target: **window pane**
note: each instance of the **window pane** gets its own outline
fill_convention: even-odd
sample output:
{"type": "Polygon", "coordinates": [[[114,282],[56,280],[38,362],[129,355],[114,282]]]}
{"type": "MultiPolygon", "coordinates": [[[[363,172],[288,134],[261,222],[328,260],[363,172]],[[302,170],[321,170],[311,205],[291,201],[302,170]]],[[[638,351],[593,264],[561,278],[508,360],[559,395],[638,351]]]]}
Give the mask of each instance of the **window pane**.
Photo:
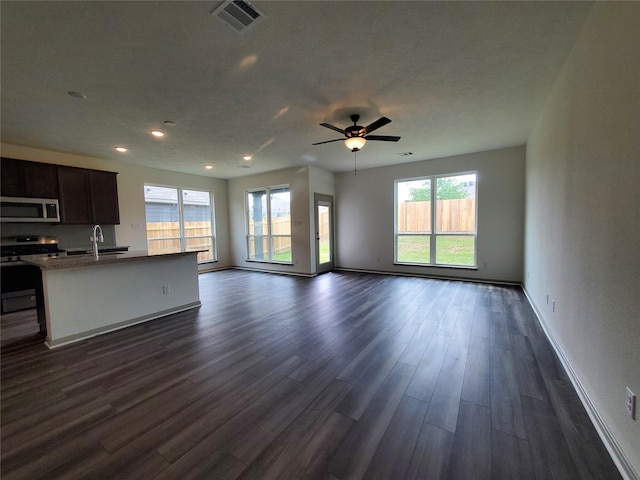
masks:
{"type": "Polygon", "coordinates": [[[248,218],[248,233],[251,235],[265,235],[268,233],[267,228],[267,214],[266,191],[247,192],[248,218]]]}
{"type": "Polygon", "coordinates": [[[291,235],[290,208],[290,193],[289,188],[280,188],[270,190],[271,224],[271,235],[291,235]]]}
{"type": "Polygon", "coordinates": [[[288,186],[247,192],[247,259],[269,261],[292,262],[291,242],[290,195],[290,190],[288,186]]]}
{"type": "Polygon", "coordinates": [[[475,236],[453,236],[447,235],[445,236],[437,236],[436,241],[436,263],[450,265],[460,265],[471,266],[475,265],[475,236]]]}
{"type": "Polygon", "coordinates": [[[290,262],[292,261],[291,242],[291,236],[273,236],[272,239],[272,247],[271,258],[273,261],[290,262]]]}
{"type": "Polygon", "coordinates": [[[196,238],[194,237],[186,239],[185,243],[186,243],[185,247],[186,251],[192,251],[205,250],[198,253],[198,262],[213,260],[213,248],[212,239],[209,235],[209,237],[202,237],[196,238]]]}
{"type": "Polygon", "coordinates": [[[152,254],[173,253],[183,251],[207,250],[198,254],[198,262],[215,260],[215,245],[213,235],[212,204],[210,191],[184,190],[178,188],[144,185],[148,252],[152,254]],[[182,217],[179,203],[180,196],[182,203],[182,217]]]}
{"type": "Polygon", "coordinates": [[[430,235],[403,235],[397,237],[397,262],[420,263],[430,263],[430,235]]]}
{"type": "Polygon", "coordinates": [[[248,255],[249,259],[253,259],[260,260],[268,259],[268,237],[260,235],[261,236],[252,236],[248,237],[248,255]]]}
{"type": "Polygon", "coordinates": [[[396,202],[398,210],[397,213],[397,233],[431,233],[431,179],[397,182],[397,195],[396,202]]]}
{"type": "Polygon", "coordinates": [[[463,175],[444,177],[438,178],[436,184],[436,195],[437,199],[436,212],[436,233],[475,233],[476,229],[476,174],[470,174],[468,175],[463,175]]]}
{"type": "Polygon", "coordinates": [[[187,190],[183,190],[183,207],[184,229],[185,237],[204,236],[212,236],[210,192],[203,191],[187,190]]]}
{"type": "Polygon", "coordinates": [[[149,253],[153,254],[166,253],[180,252],[180,233],[179,220],[178,193],[177,189],[173,188],[150,186],[145,186],[145,204],[146,224],[149,253]],[[169,239],[167,241],[157,239],[169,239]]]}
{"type": "Polygon", "coordinates": [[[172,239],[164,239],[160,240],[148,239],[148,254],[153,255],[168,253],[176,253],[181,251],[180,242],[180,238],[176,238],[172,239]]]}
{"type": "Polygon", "coordinates": [[[320,264],[331,262],[331,258],[330,225],[330,210],[329,206],[319,204],[317,213],[318,219],[318,247],[319,249],[318,256],[320,264]]]}

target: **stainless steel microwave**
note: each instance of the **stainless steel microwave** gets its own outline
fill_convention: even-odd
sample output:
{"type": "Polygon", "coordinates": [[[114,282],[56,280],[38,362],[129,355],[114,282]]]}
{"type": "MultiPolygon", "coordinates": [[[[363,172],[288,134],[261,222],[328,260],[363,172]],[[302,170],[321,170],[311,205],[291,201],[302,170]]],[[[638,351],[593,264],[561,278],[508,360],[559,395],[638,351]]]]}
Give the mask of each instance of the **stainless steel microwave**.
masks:
{"type": "Polygon", "coordinates": [[[24,198],[20,197],[0,197],[0,222],[10,223],[15,222],[25,223],[28,222],[51,223],[60,222],[59,203],[57,199],[24,198]]]}

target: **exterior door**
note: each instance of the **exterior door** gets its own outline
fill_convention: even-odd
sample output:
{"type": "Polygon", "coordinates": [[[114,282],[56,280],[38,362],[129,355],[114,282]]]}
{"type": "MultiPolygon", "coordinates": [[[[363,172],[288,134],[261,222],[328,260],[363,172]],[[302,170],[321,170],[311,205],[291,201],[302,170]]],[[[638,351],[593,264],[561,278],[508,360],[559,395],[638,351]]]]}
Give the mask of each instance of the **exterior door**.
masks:
{"type": "Polygon", "coordinates": [[[333,197],[328,195],[318,194],[314,194],[315,214],[316,244],[316,272],[319,274],[334,270],[334,252],[333,197]]]}

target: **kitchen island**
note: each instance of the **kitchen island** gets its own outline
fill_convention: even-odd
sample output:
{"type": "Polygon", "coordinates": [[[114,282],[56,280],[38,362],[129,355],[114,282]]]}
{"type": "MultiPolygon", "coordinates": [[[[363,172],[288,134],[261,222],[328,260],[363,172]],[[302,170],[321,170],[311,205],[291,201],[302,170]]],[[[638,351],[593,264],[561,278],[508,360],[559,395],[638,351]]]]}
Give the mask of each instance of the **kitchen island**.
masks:
{"type": "Polygon", "coordinates": [[[42,289],[38,294],[38,319],[42,331],[46,331],[46,346],[53,348],[97,335],[200,306],[197,261],[197,252],[188,252],[157,255],[134,251],[123,253],[101,254],[97,260],[92,255],[33,259],[28,262],[40,268],[42,275],[42,289]]]}

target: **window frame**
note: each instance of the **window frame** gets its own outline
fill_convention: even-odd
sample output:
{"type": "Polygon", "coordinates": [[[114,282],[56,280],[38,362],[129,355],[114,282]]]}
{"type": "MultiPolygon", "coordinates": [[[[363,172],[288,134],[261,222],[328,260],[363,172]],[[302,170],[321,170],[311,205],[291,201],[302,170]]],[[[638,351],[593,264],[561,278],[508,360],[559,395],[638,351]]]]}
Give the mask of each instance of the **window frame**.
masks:
{"type": "MultiPolygon", "coordinates": [[[[198,265],[202,265],[210,263],[214,263],[218,261],[215,215],[215,199],[214,192],[210,190],[190,187],[183,187],[172,185],[163,185],[159,184],[145,183],[143,188],[152,187],[171,189],[177,191],[178,221],[178,227],[179,237],[162,237],[149,239],[147,234],[147,249],[149,249],[149,240],[178,240],[180,247],[180,252],[187,252],[187,241],[200,238],[211,239],[211,252],[212,258],[203,260],[198,259],[198,265]],[[184,191],[195,191],[208,194],[209,202],[211,229],[211,235],[202,235],[190,237],[185,237],[184,199],[184,191]]],[[[145,234],[147,231],[147,225],[148,221],[146,213],[147,200],[145,191],[144,197],[145,211],[145,234]]]]}
{"type": "Polygon", "coordinates": [[[394,265],[420,266],[467,269],[475,270],[478,268],[477,247],[478,221],[478,179],[479,175],[477,170],[469,170],[469,171],[446,173],[396,179],[394,181],[394,265]],[[441,178],[456,177],[466,175],[475,175],[474,191],[475,199],[474,205],[475,227],[474,232],[470,233],[464,232],[446,232],[438,233],[437,228],[437,181],[441,178]],[[430,218],[430,231],[426,233],[402,233],[398,232],[399,220],[398,185],[405,182],[422,181],[431,181],[430,218]],[[439,237],[462,237],[460,236],[473,237],[473,264],[437,263],[437,241],[439,237]],[[429,262],[403,261],[398,260],[398,241],[402,236],[409,237],[423,236],[429,238],[429,262]]]}
{"type": "Polygon", "coordinates": [[[245,190],[244,194],[245,208],[245,234],[246,262],[252,262],[289,265],[294,265],[293,258],[292,226],[291,213],[291,188],[289,184],[281,184],[264,187],[259,187],[245,190]],[[250,218],[249,195],[257,192],[264,192],[266,198],[267,222],[267,233],[260,236],[267,239],[267,246],[268,258],[251,258],[251,239],[258,237],[250,232],[250,218]],[[288,190],[289,196],[289,235],[277,235],[272,233],[272,220],[271,195],[272,191],[281,190],[288,190]],[[273,259],[275,238],[289,238],[291,246],[291,260],[277,260],[273,259]]]}

